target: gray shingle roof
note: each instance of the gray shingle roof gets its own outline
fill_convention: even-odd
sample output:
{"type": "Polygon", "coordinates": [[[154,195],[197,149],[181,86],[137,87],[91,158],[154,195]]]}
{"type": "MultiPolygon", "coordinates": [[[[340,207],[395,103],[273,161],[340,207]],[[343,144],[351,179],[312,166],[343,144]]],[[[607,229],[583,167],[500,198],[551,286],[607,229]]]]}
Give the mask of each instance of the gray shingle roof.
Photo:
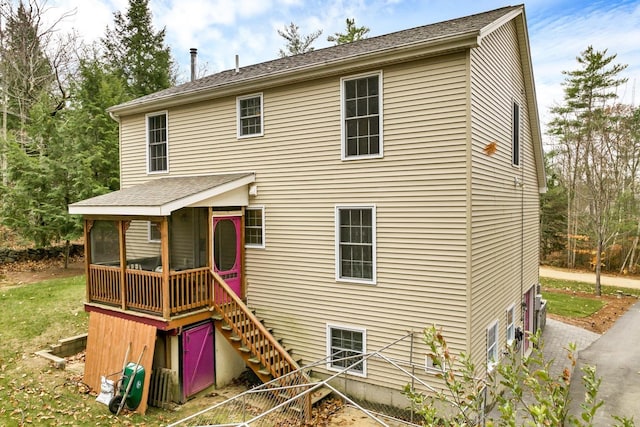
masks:
{"type": "Polygon", "coordinates": [[[167,177],[153,180],[137,185],[103,195],[84,200],[70,205],[70,213],[77,213],[81,214],[94,213],[99,208],[104,215],[110,213],[109,209],[117,209],[130,214],[161,215],[215,195],[224,191],[226,186],[230,188],[245,185],[249,182],[253,182],[255,178],[254,173],[229,173],[225,174],[185,177],[167,177]]]}
{"type": "Polygon", "coordinates": [[[145,96],[111,108],[114,111],[180,95],[214,89],[270,75],[299,71],[339,61],[353,59],[366,54],[388,51],[397,48],[414,44],[440,40],[465,34],[476,33],[511,11],[521,8],[523,6],[509,6],[494,10],[451,20],[405,30],[384,35],[365,39],[351,43],[334,46],[316,50],[306,53],[273,60],[240,68],[238,73],[234,69],[224,71],[145,96]]]}

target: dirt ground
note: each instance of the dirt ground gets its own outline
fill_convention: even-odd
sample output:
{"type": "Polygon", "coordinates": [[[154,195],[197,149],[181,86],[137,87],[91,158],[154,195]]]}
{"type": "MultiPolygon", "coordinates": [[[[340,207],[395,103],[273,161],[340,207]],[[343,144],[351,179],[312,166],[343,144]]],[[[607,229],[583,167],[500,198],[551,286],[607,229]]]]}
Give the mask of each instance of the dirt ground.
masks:
{"type": "Polygon", "coordinates": [[[52,260],[34,261],[5,264],[0,264],[0,287],[13,286],[34,283],[45,280],[76,276],[84,274],[84,263],[83,259],[70,259],[68,266],[65,270],[63,260],[56,259],[52,260]]]}
{"type": "Polygon", "coordinates": [[[548,317],[557,320],[580,327],[587,330],[601,334],[607,331],[616,321],[620,317],[633,305],[639,301],[636,297],[626,296],[617,297],[615,296],[604,296],[598,297],[590,293],[577,292],[557,290],[545,290],[549,292],[569,293],[575,296],[592,299],[596,299],[606,302],[605,306],[597,312],[590,316],[583,318],[569,318],[548,314],[548,317]]]}

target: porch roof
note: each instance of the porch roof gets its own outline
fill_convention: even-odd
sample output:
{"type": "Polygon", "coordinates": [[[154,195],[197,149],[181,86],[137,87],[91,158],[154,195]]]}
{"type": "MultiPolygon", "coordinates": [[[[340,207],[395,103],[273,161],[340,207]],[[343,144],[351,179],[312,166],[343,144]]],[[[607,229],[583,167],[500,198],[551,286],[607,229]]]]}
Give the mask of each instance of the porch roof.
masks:
{"type": "Polygon", "coordinates": [[[184,207],[191,206],[255,182],[255,173],[250,172],[234,173],[180,177],[166,177],[157,179],[99,196],[88,199],[69,205],[69,214],[98,215],[168,216],[174,211],[184,207]]]}

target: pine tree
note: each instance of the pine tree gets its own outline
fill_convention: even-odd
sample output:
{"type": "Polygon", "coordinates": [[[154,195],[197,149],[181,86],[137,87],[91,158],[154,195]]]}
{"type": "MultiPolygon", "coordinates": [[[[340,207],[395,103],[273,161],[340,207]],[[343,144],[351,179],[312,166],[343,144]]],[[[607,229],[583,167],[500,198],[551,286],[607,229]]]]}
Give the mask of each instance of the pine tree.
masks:
{"type": "Polygon", "coordinates": [[[370,30],[369,28],[364,26],[356,27],[354,18],[346,18],[346,33],[340,33],[336,32],[333,36],[328,36],[326,41],[333,42],[337,45],[342,44],[349,43],[366,38],[366,34],[368,34],[370,30]]]}
{"type": "Polygon", "coordinates": [[[317,30],[306,36],[301,36],[299,26],[291,22],[290,25],[281,30],[277,30],[278,34],[287,41],[286,50],[280,49],[279,54],[281,58],[288,56],[300,54],[313,51],[315,49],[310,45],[322,34],[322,30],[317,30]]]}
{"type": "Polygon", "coordinates": [[[563,175],[567,192],[568,219],[567,236],[567,250],[570,268],[575,261],[576,246],[575,239],[581,228],[591,234],[595,253],[594,268],[596,275],[595,294],[601,295],[600,277],[603,251],[608,241],[617,235],[620,222],[613,212],[621,195],[620,155],[621,151],[616,145],[620,143],[619,135],[614,134],[617,129],[615,125],[620,119],[616,105],[617,97],[616,88],[627,81],[619,76],[627,66],[613,63],[617,55],[607,55],[607,51],[597,51],[590,45],[577,59],[579,66],[577,70],[565,72],[565,95],[564,104],[553,109],[554,118],[550,125],[551,134],[557,136],[561,147],[560,152],[564,157],[561,163],[564,168],[563,175]],[[580,219],[585,225],[580,228],[580,219]]]}
{"type": "Polygon", "coordinates": [[[102,42],[105,52],[105,60],[109,62],[126,84],[126,90],[129,98],[137,98],[172,86],[176,80],[173,62],[169,47],[165,45],[165,28],[155,33],[151,20],[151,14],[148,6],[149,0],[129,0],[129,7],[125,15],[118,11],[114,15],[114,28],[108,28],[102,42]]]}

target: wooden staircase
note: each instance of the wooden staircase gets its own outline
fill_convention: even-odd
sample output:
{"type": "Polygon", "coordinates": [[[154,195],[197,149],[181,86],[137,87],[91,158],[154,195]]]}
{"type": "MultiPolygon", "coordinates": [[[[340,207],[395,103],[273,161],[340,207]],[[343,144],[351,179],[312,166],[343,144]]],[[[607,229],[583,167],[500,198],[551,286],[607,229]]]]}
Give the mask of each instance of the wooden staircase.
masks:
{"type": "MultiPolygon", "coordinates": [[[[304,391],[309,385],[314,383],[287,351],[256,316],[242,301],[216,272],[211,271],[213,278],[213,316],[217,328],[263,383],[280,378],[279,387],[290,387],[285,395],[280,394],[283,399],[290,398],[304,391]]],[[[316,393],[305,395],[302,411],[309,416],[313,404],[325,397],[328,393],[316,393]]]]}

